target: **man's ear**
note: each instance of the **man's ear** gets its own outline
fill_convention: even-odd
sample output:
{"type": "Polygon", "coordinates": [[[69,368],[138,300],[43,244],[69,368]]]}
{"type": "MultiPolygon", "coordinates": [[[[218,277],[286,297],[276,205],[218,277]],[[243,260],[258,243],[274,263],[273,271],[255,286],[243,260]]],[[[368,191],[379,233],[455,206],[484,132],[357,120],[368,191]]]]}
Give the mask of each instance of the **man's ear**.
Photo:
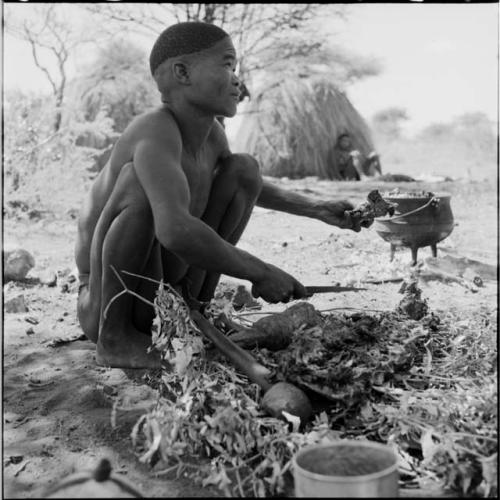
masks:
{"type": "Polygon", "coordinates": [[[190,77],[189,66],[183,61],[174,61],[171,67],[173,75],[175,79],[178,83],[186,85],[190,83],[190,77]]]}

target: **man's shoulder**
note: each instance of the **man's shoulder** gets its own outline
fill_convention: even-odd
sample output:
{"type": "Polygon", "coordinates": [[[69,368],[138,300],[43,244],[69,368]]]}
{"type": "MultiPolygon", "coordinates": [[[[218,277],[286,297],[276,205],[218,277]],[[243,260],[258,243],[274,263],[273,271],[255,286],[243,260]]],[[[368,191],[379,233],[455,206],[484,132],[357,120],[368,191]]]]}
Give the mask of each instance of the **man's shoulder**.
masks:
{"type": "Polygon", "coordinates": [[[126,132],[131,135],[142,138],[147,137],[153,137],[159,135],[164,136],[165,133],[172,134],[180,134],[178,126],[170,110],[163,107],[158,107],[147,111],[135,117],[127,128],[126,132]]]}

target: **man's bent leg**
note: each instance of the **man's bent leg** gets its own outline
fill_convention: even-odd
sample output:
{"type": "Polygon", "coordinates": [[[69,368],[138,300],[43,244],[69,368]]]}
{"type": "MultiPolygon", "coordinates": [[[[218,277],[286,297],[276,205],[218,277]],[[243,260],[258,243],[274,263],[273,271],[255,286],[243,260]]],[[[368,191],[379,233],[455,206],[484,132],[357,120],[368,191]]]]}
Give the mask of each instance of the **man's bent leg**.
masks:
{"type": "MultiPolygon", "coordinates": [[[[155,368],[161,366],[158,352],[146,353],[151,344],[151,338],[137,328],[137,323],[150,324],[155,311],[151,306],[149,316],[138,321],[135,315],[135,303],[138,299],[129,293],[120,294],[124,289],[115,272],[117,272],[130,290],[137,293],[140,279],[123,273],[127,271],[141,276],[146,271],[151,274],[151,269],[162,269],[149,264],[152,258],[159,258],[159,252],[153,253],[155,242],[151,209],[134,171],[132,164],[127,164],[123,168],[97,225],[92,246],[91,263],[91,282],[94,277],[92,273],[99,270],[101,278],[99,337],[97,343],[97,363],[106,366],[129,368],[155,368]]],[[[143,298],[152,301],[155,297],[148,296],[143,298]]],[[[161,273],[153,278],[161,280],[161,273]]]]}
{"type": "Polygon", "coordinates": [[[89,275],[79,275],[79,283],[77,303],[77,315],[81,328],[88,339],[95,343],[96,343],[98,338],[99,324],[100,300],[94,301],[91,300],[89,281],[89,275]]]}
{"type": "MultiPolygon", "coordinates": [[[[206,210],[202,217],[203,221],[211,227],[224,239],[234,245],[238,242],[246,226],[262,188],[262,179],[257,161],[249,155],[243,154],[234,154],[225,159],[218,168],[212,187],[206,210]]],[[[191,295],[201,301],[210,301],[220,278],[220,273],[207,272],[191,267],[187,275],[191,295]]]]}

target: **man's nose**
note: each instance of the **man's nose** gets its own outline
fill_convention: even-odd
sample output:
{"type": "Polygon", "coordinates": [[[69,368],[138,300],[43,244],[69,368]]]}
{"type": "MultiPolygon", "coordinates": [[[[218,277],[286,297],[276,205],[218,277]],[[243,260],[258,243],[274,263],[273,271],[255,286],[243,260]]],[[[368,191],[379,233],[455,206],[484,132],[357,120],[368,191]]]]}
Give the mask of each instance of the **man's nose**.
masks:
{"type": "Polygon", "coordinates": [[[238,87],[241,91],[241,86],[242,82],[235,73],[233,73],[232,82],[233,85],[238,87]]]}

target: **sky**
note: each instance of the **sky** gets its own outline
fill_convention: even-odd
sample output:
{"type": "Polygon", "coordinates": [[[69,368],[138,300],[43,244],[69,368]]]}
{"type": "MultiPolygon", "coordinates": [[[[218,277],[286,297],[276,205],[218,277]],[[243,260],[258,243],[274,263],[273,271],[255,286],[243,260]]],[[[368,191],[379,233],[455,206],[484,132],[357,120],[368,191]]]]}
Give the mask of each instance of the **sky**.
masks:
{"type": "MultiPolygon", "coordinates": [[[[407,132],[411,135],[432,122],[446,122],[463,113],[482,111],[496,124],[498,107],[498,37],[499,3],[426,4],[419,2],[372,4],[362,3],[348,5],[348,21],[344,24],[336,22],[334,39],[337,44],[344,45],[360,55],[374,57],[382,63],[383,71],[379,76],[368,78],[347,88],[347,96],[367,121],[379,110],[395,106],[405,108],[408,113],[407,132]]],[[[29,45],[4,33],[3,63],[3,89],[20,88],[27,90],[48,90],[49,86],[40,70],[34,65],[29,45]]],[[[78,57],[90,57],[91,48],[87,47],[78,57]]],[[[31,8],[28,3],[14,5],[17,8],[31,8]]],[[[330,20],[325,20],[322,28],[328,30],[330,20]]],[[[77,62],[73,60],[70,72],[75,70],[77,62]]],[[[4,8],[14,4],[4,4],[4,8]]]]}
{"type": "Polygon", "coordinates": [[[367,56],[373,56],[382,62],[385,71],[379,76],[365,79],[348,89],[348,97],[366,118],[379,110],[392,105],[408,109],[410,131],[422,128],[430,122],[447,121],[460,114],[471,111],[481,111],[487,114],[493,121],[497,121],[498,97],[499,4],[445,4],[408,3],[404,4],[377,4],[351,5],[350,21],[338,38],[355,51],[367,56]]]}

